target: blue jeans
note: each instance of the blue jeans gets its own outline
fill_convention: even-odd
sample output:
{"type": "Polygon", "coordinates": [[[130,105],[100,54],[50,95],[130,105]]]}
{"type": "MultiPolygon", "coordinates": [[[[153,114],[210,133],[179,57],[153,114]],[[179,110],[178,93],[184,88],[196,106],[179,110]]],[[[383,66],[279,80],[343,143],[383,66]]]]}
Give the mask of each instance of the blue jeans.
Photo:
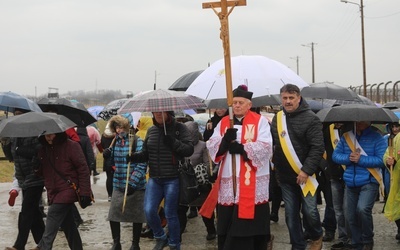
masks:
{"type": "Polygon", "coordinates": [[[363,244],[372,243],[374,234],[373,229],[373,224],[372,209],[379,191],[379,185],[374,183],[370,183],[359,187],[350,187],[346,186],[346,196],[347,208],[345,214],[346,220],[348,221],[351,232],[352,245],[357,246],[362,246],[363,244]]]}
{"type": "Polygon", "coordinates": [[[346,204],[345,195],[345,185],[343,180],[336,180],[332,179],[331,182],[332,197],[334,210],[336,218],[338,230],[338,239],[342,242],[348,242],[349,236],[350,236],[349,229],[349,228],[345,219],[346,204]]]}
{"type": "Polygon", "coordinates": [[[162,239],[167,237],[161,225],[161,221],[158,212],[159,205],[164,197],[164,209],[166,218],[168,225],[169,237],[168,241],[170,246],[175,246],[180,247],[180,226],[178,216],[179,190],[179,177],[175,178],[149,178],[146,188],[144,200],[144,207],[147,223],[151,228],[156,239],[162,239]]]}
{"type": "Polygon", "coordinates": [[[293,249],[306,249],[307,243],[304,237],[302,223],[300,215],[300,208],[303,214],[303,218],[307,221],[307,227],[306,229],[310,236],[312,240],[317,240],[322,236],[323,232],[321,224],[320,217],[317,207],[317,199],[316,195],[312,196],[309,193],[305,198],[303,194],[300,186],[296,184],[281,183],[282,195],[285,205],[285,218],[288,229],[289,230],[290,240],[293,249]]]}

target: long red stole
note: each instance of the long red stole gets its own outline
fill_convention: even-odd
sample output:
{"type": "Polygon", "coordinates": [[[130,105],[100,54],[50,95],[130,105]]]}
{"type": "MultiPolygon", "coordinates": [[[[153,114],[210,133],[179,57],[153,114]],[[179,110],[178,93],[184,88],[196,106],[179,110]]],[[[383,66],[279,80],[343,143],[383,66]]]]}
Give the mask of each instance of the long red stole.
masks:
{"type": "MultiPolygon", "coordinates": [[[[252,166],[251,161],[245,162],[242,156],[240,158],[239,165],[240,163],[239,184],[240,190],[239,194],[238,215],[239,219],[253,219],[255,210],[256,172],[256,168],[252,166]]],[[[244,144],[248,142],[253,142],[257,140],[257,137],[259,120],[261,116],[253,112],[249,111],[243,119],[242,124],[242,130],[241,143],[244,144]]],[[[218,201],[218,194],[220,187],[221,178],[223,167],[225,167],[224,160],[222,159],[220,168],[217,179],[211,191],[199,212],[203,217],[211,218],[216,205],[218,201]]],[[[228,116],[221,119],[220,133],[222,137],[228,127],[230,127],[230,121],[228,116]]],[[[217,163],[221,158],[226,156],[226,154],[217,158],[216,161],[217,163]]]]}

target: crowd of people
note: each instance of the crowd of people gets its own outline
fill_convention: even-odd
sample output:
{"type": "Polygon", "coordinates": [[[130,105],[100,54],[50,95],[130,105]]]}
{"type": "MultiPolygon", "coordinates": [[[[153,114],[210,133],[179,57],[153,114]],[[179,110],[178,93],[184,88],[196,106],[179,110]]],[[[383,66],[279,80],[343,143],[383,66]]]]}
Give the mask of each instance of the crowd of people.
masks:
{"type": "MultiPolygon", "coordinates": [[[[131,114],[112,116],[101,136],[96,128],[79,127],[75,130],[29,138],[10,138],[1,142],[6,156],[15,166],[15,184],[10,191],[9,205],[13,207],[15,199],[22,190],[23,200],[18,220],[18,234],[14,245],[5,250],[24,250],[30,231],[37,245],[36,249],[50,249],[59,230],[64,231],[70,249],[82,249],[82,242],[78,229],[81,219],[74,202],[79,202],[81,209],[91,205],[92,199],[89,177],[98,175],[96,168],[96,154],[103,153],[103,171],[107,173],[106,192],[110,203],[108,215],[112,241],[112,250],[121,250],[121,222],[132,223],[132,242],[130,250],[140,250],[140,239],[146,229],[150,229],[155,241],[154,250],[171,249],[181,249],[182,237],[189,219],[201,215],[207,234],[206,241],[216,240],[218,250],[253,249],[273,249],[274,237],[270,223],[279,221],[278,208],[284,206],[286,224],[289,234],[289,242],[293,250],[322,250],[323,242],[336,240],[330,249],[353,249],[368,250],[374,248],[374,230],[372,209],[378,196],[386,197],[385,216],[396,223],[398,230],[395,239],[400,241],[400,211],[398,202],[400,171],[400,139],[396,135],[400,130],[400,123],[388,124],[388,135],[384,135],[373,126],[370,121],[361,121],[350,124],[341,123],[323,124],[302,97],[297,85],[287,84],[280,89],[282,108],[270,121],[252,107],[252,92],[243,84],[233,90],[233,102],[231,114],[224,108],[216,109],[214,115],[206,124],[204,134],[200,133],[198,124],[194,121],[178,119],[173,111],[152,112],[152,118],[134,120],[131,114]],[[198,198],[190,204],[180,204],[180,177],[179,167],[182,161],[189,161],[199,172],[198,198]],[[48,210],[46,216],[41,205],[43,189],[47,191],[48,210]],[[325,202],[325,212],[322,219],[317,208],[322,192],[325,202]],[[72,187],[71,182],[79,185],[79,197],[72,187]]],[[[16,109],[15,115],[28,111],[16,109]]]]}

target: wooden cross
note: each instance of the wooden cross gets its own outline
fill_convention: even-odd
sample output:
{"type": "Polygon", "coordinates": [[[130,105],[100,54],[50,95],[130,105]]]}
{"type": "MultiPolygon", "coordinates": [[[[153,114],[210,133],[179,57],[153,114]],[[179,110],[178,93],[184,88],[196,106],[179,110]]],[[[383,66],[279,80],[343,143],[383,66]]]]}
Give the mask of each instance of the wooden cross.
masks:
{"type": "MultiPolygon", "coordinates": [[[[230,122],[230,127],[233,128],[234,124],[233,115],[233,111],[232,107],[233,103],[232,75],[231,68],[230,44],[229,37],[229,24],[228,17],[233,10],[235,6],[246,6],[246,0],[240,0],[232,1],[222,0],[219,2],[210,2],[202,4],[203,9],[207,8],[211,8],[214,12],[219,18],[221,24],[220,33],[220,38],[222,41],[224,52],[225,73],[226,85],[227,102],[229,110],[230,122]],[[221,8],[220,12],[217,11],[216,8],[221,8]],[[230,8],[228,11],[228,6],[230,8]]],[[[235,155],[232,155],[232,170],[233,192],[234,196],[236,196],[236,166],[235,155]]]]}

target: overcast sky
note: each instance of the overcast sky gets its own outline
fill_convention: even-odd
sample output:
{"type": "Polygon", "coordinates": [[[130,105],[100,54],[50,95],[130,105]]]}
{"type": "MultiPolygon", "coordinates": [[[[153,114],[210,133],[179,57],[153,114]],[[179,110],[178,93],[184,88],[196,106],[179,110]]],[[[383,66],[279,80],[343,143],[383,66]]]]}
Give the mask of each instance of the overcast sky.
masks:
{"type": "MultiPolygon", "coordinates": [[[[58,88],[60,93],[76,90],[89,91],[107,89],[138,92],[152,89],[155,82],[158,88],[167,88],[184,73],[205,69],[207,65],[223,58],[223,48],[219,35],[220,21],[211,9],[202,9],[202,0],[147,0],[143,1],[125,0],[0,0],[0,91],[12,91],[25,95],[40,95],[48,92],[49,87],[58,88]]],[[[231,55],[262,55],[278,61],[297,71],[296,57],[299,56],[299,74],[306,82],[311,83],[312,75],[311,43],[315,43],[315,82],[329,81],[346,87],[362,85],[361,19],[359,6],[337,0],[247,0],[247,6],[236,7],[229,17],[231,55]]],[[[367,66],[367,80],[368,84],[400,80],[399,62],[400,58],[400,0],[364,0],[366,58],[367,66]]]]}

